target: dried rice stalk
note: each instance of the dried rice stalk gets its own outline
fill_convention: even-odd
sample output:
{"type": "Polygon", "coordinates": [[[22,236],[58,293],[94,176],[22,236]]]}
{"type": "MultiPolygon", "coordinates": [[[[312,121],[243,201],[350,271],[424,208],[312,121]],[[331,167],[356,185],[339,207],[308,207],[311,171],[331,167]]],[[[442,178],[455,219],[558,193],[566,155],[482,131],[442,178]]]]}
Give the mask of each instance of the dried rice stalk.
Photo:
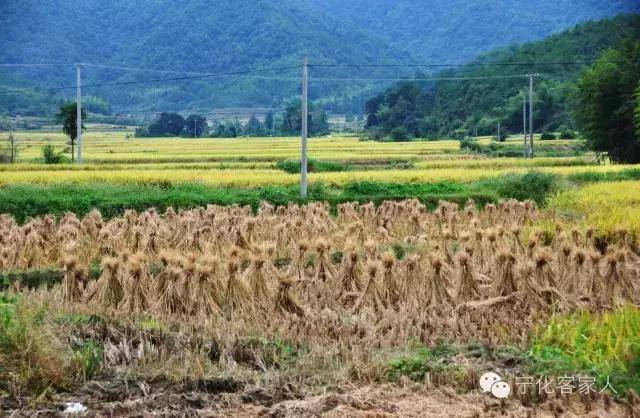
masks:
{"type": "Polygon", "coordinates": [[[515,265],[516,259],[510,252],[503,251],[498,254],[497,259],[498,275],[493,285],[494,294],[498,296],[506,296],[517,291],[517,284],[515,270],[515,265]]]}
{"type": "Polygon", "coordinates": [[[101,275],[96,284],[95,291],[88,299],[94,301],[103,306],[113,308],[117,307],[124,297],[124,289],[119,277],[120,262],[117,258],[109,257],[105,257],[101,263],[102,267],[101,275]]]}
{"type": "Polygon", "coordinates": [[[457,262],[459,266],[458,288],[457,295],[457,299],[464,302],[473,299],[477,299],[480,295],[477,282],[474,276],[470,256],[464,252],[460,252],[457,257],[457,262]]]}
{"type": "Polygon", "coordinates": [[[68,256],[64,262],[64,273],[62,285],[63,295],[64,300],[69,301],[77,301],[81,299],[84,290],[87,283],[87,273],[85,269],[79,266],[79,263],[77,258],[73,256],[68,256]]]}
{"type": "Polygon", "coordinates": [[[291,293],[291,286],[298,281],[295,278],[287,277],[279,279],[279,285],[276,297],[275,304],[276,310],[282,313],[288,313],[303,317],[305,316],[305,309],[301,304],[291,293]]]}

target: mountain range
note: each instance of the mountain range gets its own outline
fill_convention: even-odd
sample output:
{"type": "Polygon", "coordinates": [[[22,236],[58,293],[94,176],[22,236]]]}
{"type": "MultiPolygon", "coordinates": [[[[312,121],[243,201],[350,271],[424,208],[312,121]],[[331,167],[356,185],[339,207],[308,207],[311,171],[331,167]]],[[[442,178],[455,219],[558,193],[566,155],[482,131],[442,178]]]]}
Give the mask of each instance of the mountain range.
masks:
{"type": "MultiPolygon", "coordinates": [[[[513,0],[351,0],[347,2],[335,0],[224,0],[138,0],[4,0],[0,5],[0,63],[49,63],[62,65],[47,67],[0,67],[0,87],[7,89],[75,85],[75,62],[105,65],[119,68],[85,67],[82,81],[88,85],[180,77],[192,73],[227,73],[259,68],[277,68],[300,65],[306,55],[312,63],[460,63],[468,61],[492,48],[539,39],[582,22],[630,12],[640,12],[640,2],[633,0],[533,0],[525,2],[513,0]],[[163,73],[149,69],[175,71],[163,73]]],[[[299,92],[299,68],[261,73],[262,78],[235,77],[176,80],[124,86],[92,87],[85,89],[86,94],[108,99],[112,111],[205,109],[235,106],[278,106],[299,92]]],[[[73,97],[73,89],[53,92],[0,94],[0,113],[49,113],[63,97],[73,97]]],[[[311,98],[316,99],[367,97],[382,87],[378,82],[316,81],[311,84],[311,98]]],[[[357,68],[320,68],[312,76],[321,77],[406,76],[414,70],[357,68]]]]}

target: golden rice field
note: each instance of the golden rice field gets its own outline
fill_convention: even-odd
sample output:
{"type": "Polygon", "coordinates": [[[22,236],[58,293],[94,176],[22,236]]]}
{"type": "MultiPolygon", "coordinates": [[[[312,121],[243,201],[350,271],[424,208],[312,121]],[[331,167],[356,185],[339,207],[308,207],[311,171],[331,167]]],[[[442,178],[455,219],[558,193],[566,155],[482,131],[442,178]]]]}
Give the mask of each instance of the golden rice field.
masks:
{"type": "MultiPolygon", "coordinates": [[[[299,183],[299,176],[274,169],[253,169],[237,168],[231,169],[173,168],[159,168],[151,169],[130,167],[118,170],[78,170],[74,169],[40,170],[36,169],[3,172],[0,178],[0,185],[27,183],[50,184],[66,182],[77,183],[106,182],[122,184],[148,184],[152,183],[173,184],[185,182],[199,182],[213,186],[237,186],[244,187],[270,185],[286,185],[299,183]]],[[[310,182],[323,182],[330,185],[343,185],[350,182],[367,180],[372,181],[424,183],[444,181],[469,182],[498,176],[506,173],[523,173],[529,171],[530,167],[494,168],[468,168],[461,166],[453,168],[389,170],[371,170],[336,172],[309,173],[310,182]]],[[[605,165],[601,166],[559,166],[537,167],[538,171],[564,175],[588,172],[606,173],[616,172],[635,167],[624,165],[605,165]]]]}
{"type": "MultiPolygon", "coordinates": [[[[234,138],[230,139],[208,138],[195,139],[179,138],[127,138],[132,133],[122,132],[97,132],[89,131],[83,135],[84,140],[83,153],[85,162],[145,162],[216,161],[241,160],[250,161],[273,161],[292,158],[299,158],[300,142],[299,138],[234,138]]],[[[399,143],[363,141],[356,137],[337,137],[311,138],[309,145],[310,157],[318,159],[359,160],[392,159],[405,159],[417,161],[436,158],[456,153],[460,147],[458,141],[452,140],[403,142],[399,143]]],[[[20,147],[19,159],[23,162],[32,162],[39,158],[42,146],[50,144],[61,150],[69,147],[67,138],[62,133],[20,132],[16,134],[20,147]]],[[[544,142],[549,145],[561,145],[568,143],[563,140],[553,140],[544,142]]],[[[480,143],[489,143],[491,138],[481,138],[480,143]]],[[[514,138],[514,143],[520,140],[514,138]]]]}
{"type": "MultiPolygon", "coordinates": [[[[184,182],[199,182],[214,186],[259,186],[277,184],[285,185],[298,183],[298,176],[276,169],[278,160],[299,158],[299,138],[253,138],[219,139],[149,138],[142,139],[128,138],[126,132],[89,132],[84,136],[84,165],[45,165],[37,163],[43,145],[51,144],[61,151],[68,147],[66,137],[59,133],[23,132],[17,134],[20,147],[19,164],[0,166],[0,185],[27,183],[49,184],[62,182],[83,183],[93,182],[174,184],[184,182]]],[[[401,182],[473,181],[498,176],[506,171],[516,173],[535,169],[564,175],[588,171],[605,172],[624,170],[627,166],[593,166],[592,156],[553,158],[549,157],[526,160],[515,158],[486,158],[458,153],[459,143],[453,140],[433,141],[417,141],[398,143],[363,141],[354,137],[312,138],[309,148],[309,155],[312,159],[341,161],[347,164],[362,162],[374,163],[366,169],[356,168],[348,171],[311,173],[310,181],[338,185],[363,180],[401,182]],[[412,167],[399,169],[376,169],[375,162],[389,160],[411,161],[412,167]]],[[[551,145],[564,145],[567,141],[544,141],[551,145]]]]}
{"type": "MultiPolygon", "coordinates": [[[[270,138],[202,139],[164,138],[126,139],[123,132],[88,132],[84,137],[83,155],[86,162],[119,162],[206,161],[243,160],[250,161],[272,161],[291,158],[299,158],[300,142],[299,138],[270,138]]],[[[314,158],[350,160],[367,159],[418,159],[432,154],[453,153],[458,150],[458,141],[419,141],[402,143],[360,142],[356,137],[313,138],[309,144],[309,152],[314,158]]],[[[39,158],[43,144],[52,144],[61,150],[67,147],[68,139],[61,134],[51,133],[34,133],[26,132],[17,134],[21,149],[20,160],[28,162],[39,158]]]]}
{"type": "Polygon", "coordinates": [[[550,206],[566,217],[572,222],[576,222],[594,227],[598,230],[608,235],[630,232],[632,236],[640,236],[640,181],[621,181],[619,182],[607,182],[591,184],[578,189],[562,192],[551,200],[550,206]]]}

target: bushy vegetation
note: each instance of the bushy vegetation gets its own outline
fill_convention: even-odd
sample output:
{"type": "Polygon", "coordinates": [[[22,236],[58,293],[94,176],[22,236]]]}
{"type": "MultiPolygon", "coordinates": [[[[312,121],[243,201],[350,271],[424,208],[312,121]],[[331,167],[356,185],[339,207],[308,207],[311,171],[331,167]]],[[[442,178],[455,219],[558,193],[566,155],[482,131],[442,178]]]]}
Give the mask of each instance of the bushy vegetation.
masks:
{"type": "Polygon", "coordinates": [[[43,164],[58,164],[68,162],[68,158],[65,156],[63,151],[56,151],[56,148],[52,144],[48,144],[43,146],[41,150],[42,160],[43,164]]]}
{"type": "MultiPolygon", "coordinates": [[[[462,129],[468,134],[477,131],[481,135],[493,135],[498,121],[510,132],[522,132],[522,95],[527,81],[523,78],[505,79],[455,83],[447,82],[402,81],[368,101],[366,105],[367,127],[375,137],[389,137],[394,130],[402,130],[409,138],[449,136],[462,129]]],[[[540,41],[488,53],[477,59],[475,64],[508,63],[525,63],[533,61],[565,62],[567,57],[580,62],[597,59],[607,50],[628,40],[637,42],[640,38],[640,16],[633,15],[597,22],[590,22],[540,41]]],[[[572,109],[582,110],[585,106],[576,105],[569,99],[575,82],[588,64],[564,66],[553,65],[545,66],[536,65],[533,72],[544,72],[545,77],[536,79],[534,101],[534,128],[537,132],[546,131],[556,131],[561,127],[571,129],[575,123],[570,114],[572,109]]],[[[517,75],[533,71],[528,65],[490,66],[467,67],[443,72],[442,77],[468,77],[512,74],[517,75]]],[[[620,81],[625,83],[625,97],[630,97],[637,86],[624,82],[638,72],[630,69],[620,81]]],[[[589,94],[593,86],[585,87],[585,94],[589,94]]],[[[616,58],[608,52],[603,59],[616,58]]],[[[629,126],[628,121],[619,126],[629,126]]],[[[634,58],[628,54],[628,62],[634,58]]]]}
{"type": "Polygon", "coordinates": [[[597,152],[605,153],[614,163],[640,163],[640,137],[635,128],[640,121],[634,113],[634,106],[636,102],[635,92],[640,84],[640,42],[628,42],[616,49],[609,51],[583,74],[578,84],[574,99],[576,103],[574,113],[579,128],[585,137],[590,148],[597,152]]]}
{"type": "MultiPolygon", "coordinates": [[[[313,159],[309,159],[307,164],[308,172],[334,172],[347,171],[351,169],[350,165],[342,162],[320,161],[313,159]]],[[[301,164],[299,160],[285,160],[276,162],[276,167],[288,173],[296,174],[301,172],[301,164]]]]}
{"type": "MultiPolygon", "coordinates": [[[[195,183],[188,183],[172,185],[124,185],[96,183],[82,184],[70,184],[44,185],[14,185],[0,188],[0,213],[11,213],[21,221],[31,217],[49,213],[59,215],[69,211],[79,214],[86,214],[94,208],[99,209],[105,216],[110,217],[122,214],[125,208],[143,211],[152,206],[162,211],[169,207],[187,208],[211,204],[230,205],[234,204],[249,205],[256,209],[262,200],[279,205],[285,205],[289,202],[303,202],[297,185],[285,186],[269,186],[257,188],[211,187],[195,183]]],[[[531,199],[542,205],[546,196],[556,190],[556,178],[553,174],[530,173],[522,175],[509,175],[492,180],[466,184],[451,182],[427,183],[390,183],[374,181],[351,182],[342,187],[328,186],[321,184],[311,184],[309,199],[315,201],[327,201],[333,205],[353,201],[364,203],[372,201],[378,204],[386,200],[418,199],[432,208],[436,206],[439,200],[447,200],[463,203],[472,198],[480,205],[503,198],[531,199]]]]}
{"type": "MultiPolygon", "coordinates": [[[[501,143],[494,141],[488,144],[481,144],[480,142],[470,138],[466,138],[460,141],[460,149],[463,151],[468,151],[473,153],[486,155],[492,157],[522,157],[524,152],[524,145],[520,142],[513,142],[501,143]]],[[[578,141],[568,144],[550,144],[543,142],[534,141],[534,150],[537,157],[564,157],[584,155],[587,151],[586,144],[582,141],[578,141]]],[[[543,140],[554,140],[556,136],[552,135],[545,138],[540,138],[543,140]]]]}

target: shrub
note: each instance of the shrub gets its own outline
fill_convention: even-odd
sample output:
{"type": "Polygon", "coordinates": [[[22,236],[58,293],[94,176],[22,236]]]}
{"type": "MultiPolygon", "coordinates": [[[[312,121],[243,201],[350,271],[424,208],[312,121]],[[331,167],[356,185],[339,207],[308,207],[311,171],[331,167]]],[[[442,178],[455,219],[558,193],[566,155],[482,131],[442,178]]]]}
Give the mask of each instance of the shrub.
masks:
{"type": "MultiPolygon", "coordinates": [[[[328,161],[320,161],[309,158],[307,166],[308,172],[334,172],[347,171],[351,168],[344,163],[328,161]]],[[[276,167],[281,170],[291,174],[299,174],[301,169],[301,164],[300,160],[285,160],[276,162],[276,167]]]]}
{"type": "Polygon", "coordinates": [[[48,144],[42,147],[42,159],[45,164],[58,164],[67,162],[68,160],[66,156],[64,156],[62,152],[56,152],[55,148],[52,144],[48,144]]]}
{"type": "Polygon", "coordinates": [[[540,139],[543,140],[555,140],[556,138],[555,134],[554,134],[550,132],[542,131],[540,139]]]}
{"type": "Polygon", "coordinates": [[[135,129],[135,134],[133,135],[137,138],[142,138],[151,137],[147,128],[145,127],[139,127],[135,129]]]}
{"type": "Polygon", "coordinates": [[[568,128],[565,127],[561,129],[559,138],[562,139],[571,140],[576,139],[577,135],[576,135],[575,131],[572,130],[568,128]]]}
{"type": "Polygon", "coordinates": [[[483,184],[495,183],[490,186],[495,189],[500,197],[507,198],[513,198],[521,201],[526,200],[532,200],[541,206],[545,204],[547,197],[558,190],[558,180],[555,174],[532,171],[527,173],[518,175],[514,174],[508,174],[501,177],[496,180],[488,180],[483,184]]]}
{"type": "Polygon", "coordinates": [[[461,140],[460,141],[460,149],[463,150],[480,153],[482,152],[482,147],[478,141],[469,138],[465,138],[461,140]]]}
{"type": "Polygon", "coordinates": [[[64,388],[68,383],[66,378],[64,356],[68,354],[68,350],[52,333],[42,326],[44,311],[25,305],[22,300],[2,294],[0,298],[0,350],[2,362],[0,369],[0,391],[6,391],[19,396],[29,393],[41,393],[48,388],[64,388]]]}
{"type": "Polygon", "coordinates": [[[391,134],[391,139],[396,142],[402,142],[407,141],[410,139],[408,133],[404,127],[396,127],[391,131],[390,136],[391,134]]]}

